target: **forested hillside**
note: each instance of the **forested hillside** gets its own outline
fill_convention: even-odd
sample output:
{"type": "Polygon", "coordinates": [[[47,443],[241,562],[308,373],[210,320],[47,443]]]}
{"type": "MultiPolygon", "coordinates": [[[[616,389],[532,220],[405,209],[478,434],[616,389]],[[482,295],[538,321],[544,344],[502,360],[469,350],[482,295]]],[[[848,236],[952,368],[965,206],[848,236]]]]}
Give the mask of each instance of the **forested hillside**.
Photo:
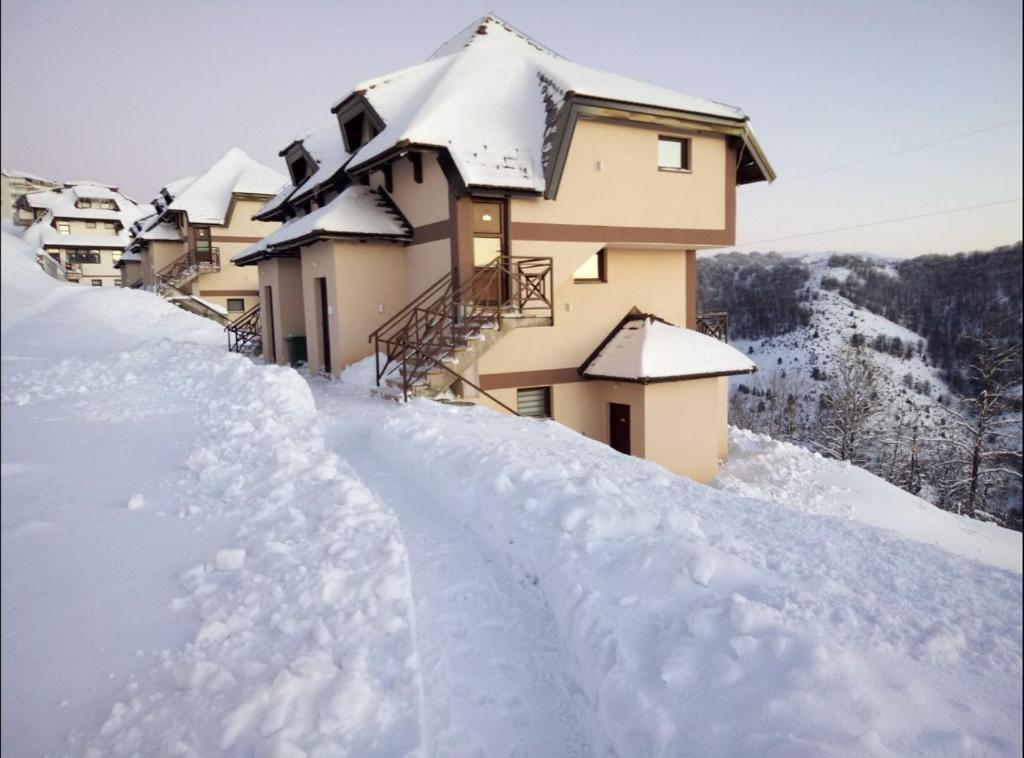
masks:
{"type": "Polygon", "coordinates": [[[733,383],[732,423],[806,446],[825,455],[854,462],[945,509],[1020,526],[1021,461],[1021,244],[988,251],[900,260],[854,255],[788,257],[772,253],[730,253],[701,258],[698,277],[699,311],[728,311],[731,341],[753,357],[760,367],[756,377],[733,383]]]}

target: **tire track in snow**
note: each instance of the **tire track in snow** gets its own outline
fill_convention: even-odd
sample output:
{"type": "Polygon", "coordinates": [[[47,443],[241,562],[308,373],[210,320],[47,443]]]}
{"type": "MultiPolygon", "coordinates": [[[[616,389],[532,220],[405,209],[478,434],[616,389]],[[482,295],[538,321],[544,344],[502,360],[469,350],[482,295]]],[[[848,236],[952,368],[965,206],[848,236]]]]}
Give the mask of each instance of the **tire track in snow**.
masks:
{"type": "MultiPolygon", "coordinates": [[[[424,690],[424,742],[429,754],[451,756],[581,756],[594,754],[588,735],[594,734],[593,726],[585,723],[571,693],[576,687],[562,669],[566,656],[555,621],[540,594],[533,589],[537,579],[518,566],[505,566],[468,527],[458,522],[444,505],[410,483],[398,468],[370,450],[365,423],[354,423],[350,413],[359,400],[346,395],[343,407],[336,398],[337,387],[324,393],[315,381],[312,385],[326,428],[327,444],[355,470],[361,482],[398,517],[411,568],[416,616],[416,638],[424,690]]],[[[372,414],[379,401],[367,398],[367,411],[372,414]]]]}

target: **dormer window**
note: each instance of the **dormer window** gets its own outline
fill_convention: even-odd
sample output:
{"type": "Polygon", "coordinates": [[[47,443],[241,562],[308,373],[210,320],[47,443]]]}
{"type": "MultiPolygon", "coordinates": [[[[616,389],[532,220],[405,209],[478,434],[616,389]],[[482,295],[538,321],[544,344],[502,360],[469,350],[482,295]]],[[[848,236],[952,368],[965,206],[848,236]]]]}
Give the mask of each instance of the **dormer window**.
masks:
{"type": "Polygon", "coordinates": [[[293,184],[298,185],[310,176],[310,167],[308,162],[305,157],[299,156],[291,162],[290,168],[293,179],[293,184]]]}
{"type": "Polygon", "coordinates": [[[684,172],[690,170],[690,139],[682,138],[659,136],[658,141],[658,169],[662,171],[675,171],[684,172]]]}
{"type": "Polygon", "coordinates": [[[77,208],[92,208],[92,201],[89,199],[80,199],[77,204],[77,208]]]}
{"type": "Polygon", "coordinates": [[[346,144],[349,152],[352,152],[364,143],[364,131],[366,127],[366,121],[365,114],[360,112],[354,115],[345,122],[343,127],[346,144]]]}

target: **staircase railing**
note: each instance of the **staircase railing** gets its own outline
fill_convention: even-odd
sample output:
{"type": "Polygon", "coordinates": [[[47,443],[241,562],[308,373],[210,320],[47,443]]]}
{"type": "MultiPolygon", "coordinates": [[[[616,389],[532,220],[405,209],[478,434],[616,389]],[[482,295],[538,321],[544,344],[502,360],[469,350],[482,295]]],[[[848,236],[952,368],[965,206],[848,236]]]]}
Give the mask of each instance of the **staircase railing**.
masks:
{"type": "Polygon", "coordinates": [[[155,273],[154,277],[158,286],[168,285],[177,287],[193,275],[203,272],[214,272],[220,270],[219,248],[210,248],[209,260],[198,260],[194,251],[189,251],[173,261],[155,273]]]}
{"type": "Polygon", "coordinates": [[[724,342],[728,342],[728,312],[712,312],[697,315],[697,331],[701,333],[718,339],[724,342]]]}
{"type": "Polygon", "coordinates": [[[458,348],[467,346],[474,333],[486,326],[501,330],[503,319],[530,317],[553,318],[552,258],[548,257],[522,257],[500,256],[486,266],[477,268],[473,276],[456,287],[452,275],[446,275],[434,283],[373,333],[368,338],[374,343],[376,359],[376,378],[378,386],[389,377],[399,378],[405,400],[413,386],[421,382],[431,370],[441,369],[473,387],[507,409],[512,410],[442,362],[458,348]]]}
{"type": "Polygon", "coordinates": [[[229,351],[241,353],[246,352],[256,352],[262,340],[260,303],[257,304],[244,313],[234,321],[225,326],[229,351]]]}

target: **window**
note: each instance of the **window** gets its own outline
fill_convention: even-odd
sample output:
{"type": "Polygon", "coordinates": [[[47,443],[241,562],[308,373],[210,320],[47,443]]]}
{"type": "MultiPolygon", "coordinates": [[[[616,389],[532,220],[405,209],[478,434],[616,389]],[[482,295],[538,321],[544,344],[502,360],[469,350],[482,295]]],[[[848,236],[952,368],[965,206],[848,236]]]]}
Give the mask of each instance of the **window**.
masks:
{"type": "Polygon", "coordinates": [[[86,221],[86,227],[89,228],[96,228],[96,222],[94,221],[86,221]]]}
{"type": "Polygon", "coordinates": [[[658,170],[673,171],[688,171],[690,167],[690,140],[685,138],[659,137],[658,142],[658,170]]]}
{"type": "Polygon", "coordinates": [[[59,234],[64,235],[71,235],[71,227],[69,222],[57,222],[57,230],[59,234]]]}
{"type": "Polygon", "coordinates": [[[78,203],[77,207],[82,208],[92,208],[92,203],[90,199],[81,199],[78,203]]]}
{"type": "Polygon", "coordinates": [[[105,201],[100,201],[99,206],[102,209],[112,210],[116,210],[116,207],[113,201],[109,200],[103,200],[105,201]]]}
{"type": "Polygon", "coordinates": [[[83,264],[81,263],[94,264],[100,264],[100,254],[98,250],[73,250],[67,252],[67,261],[70,263],[83,264]]]}
{"type": "Polygon", "coordinates": [[[365,115],[362,113],[358,113],[344,123],[344,133],[346,146],[349,152],[353,152],[363,144],[365,121],[365,115]]]}
{"type": "Polygon", "coordinates": [[[585,261],[574,273],[574,282],[583,283],[606,282],[606,250],[603,248],[585,261]]]}
{"type": "Polygon", "coordinates": [[[60,261],[60,250],[53,250],[48,252],[48,254],[51,258],[59,263],[60,261]]]}
{"type": "Polygon", "coordinates": [[[227,298],[227,309],[229,313],[233,313],[244,312],[245,308],[245,303],[244,298],[227,298]]]}
{"type": "Polygon", "coordinates": [[[115,230],[116,226],[115,222],[103,222],[103,225],[105,229],[115,230]]]}
{"type": "Polygon", "coordinates": [[[546,387],[517,389],[517,411],[520,416],[539,418],[551,418],[551,387],[546,387]]]}
{"type": "Polygon", "coordinates": [[[122,251],[112,251],[111,255],[112,261],[115,264],[120,261],[122,255],[122,251]]]}
{"type": "Polygon", "coordinates": [[[91,286],[96,287],[102,287],[103,283],[102,279],[92,279],[91,282],[91,286]]]}

